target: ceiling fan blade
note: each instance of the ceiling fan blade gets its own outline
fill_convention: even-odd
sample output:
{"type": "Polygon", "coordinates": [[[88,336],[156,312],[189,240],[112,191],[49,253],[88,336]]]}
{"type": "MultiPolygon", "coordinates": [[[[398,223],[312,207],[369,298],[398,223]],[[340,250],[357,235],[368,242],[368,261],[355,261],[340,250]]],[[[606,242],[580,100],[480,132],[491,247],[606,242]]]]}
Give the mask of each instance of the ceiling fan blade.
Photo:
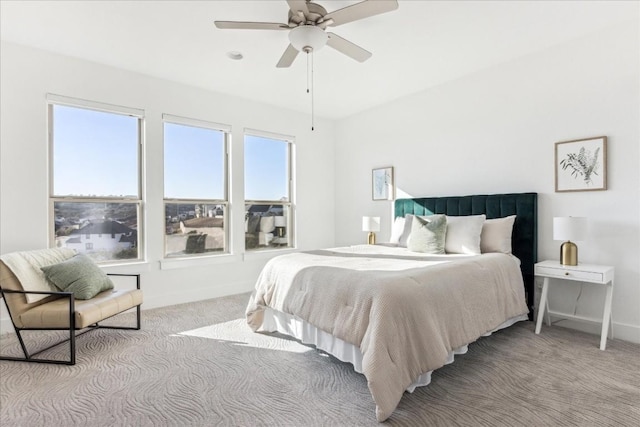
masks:
{"type": "Polygon", "coordinates": [[[305,0],[287,0],[287,2],[292,12],[296,13],[297,12],[301,12],[303,13],[305,17],[309,14],[309,11],[305,0]]]}
{"type": "Polygon", "coordinates": [[[371,57],[372,53],[341,37],[333,33],[327,33],[328,36],[327,45],[352,58],[360,62],[363,62],[371,57]]]}
{"type": "Polygon", "coordinates": [[[398,4],[397,0],[366,0],[361,2],[332,12],[327,14],[323,17],[324,20],[333,19],[331,26],[336,26],[394,10],[398,8],[398,4]]]}
{"type": "Polygon", "coordinates": [[[214,21],[216,27],[220,29],[245,29],[268,30],[290,30],[289,25],[280,23],[256,22],[227,21],[214,21]]]}
{"type": "Polygon", "coordinates": [[[291,66],[298,54],[298,50],[294,48],[290,43],[289,45],[283,54],[276,66],[278,68],[285,68],[291,66]]]}
{"type": "Polygon", "coordinates": [[[332,21],[334,20],[330,18],[326,20],[317,21],[316,26],[324,30],[328,26],[332,25],[334,21],[332,21]]]}

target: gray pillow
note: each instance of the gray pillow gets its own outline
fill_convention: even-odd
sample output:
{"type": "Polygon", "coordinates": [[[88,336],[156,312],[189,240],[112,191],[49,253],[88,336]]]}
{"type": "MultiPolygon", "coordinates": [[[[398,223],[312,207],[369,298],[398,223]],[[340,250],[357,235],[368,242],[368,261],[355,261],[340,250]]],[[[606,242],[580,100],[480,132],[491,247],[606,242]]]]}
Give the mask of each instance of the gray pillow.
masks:
{"type": "Polygon", "coordinates": [[[114,284],[108,276],[88,257],[81,253],[63,262],[40,268],[44,273],[46,278],[58,288],[64,291],[73,293],[75,298],[81,300],[91,299],[99,293],[114,288],[114,284]]]}
{"type": "Polygon", "coordinates": [[[445,254],[445,248],[446,229],[447,223],[445,215],[432,215],[427,217],[413,216],[412,222],[411,235],[408,241],[407,248],[412,251],[433,254],[445,254]]]}

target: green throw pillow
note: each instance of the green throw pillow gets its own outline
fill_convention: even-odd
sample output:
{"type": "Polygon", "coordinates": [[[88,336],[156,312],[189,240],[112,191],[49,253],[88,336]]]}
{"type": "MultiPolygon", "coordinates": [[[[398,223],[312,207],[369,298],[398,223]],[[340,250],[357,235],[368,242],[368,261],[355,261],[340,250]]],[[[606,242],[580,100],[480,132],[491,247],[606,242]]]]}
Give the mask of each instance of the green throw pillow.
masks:
{"type": "Polygon", "coordinates": [[[110,278],[89,258],[85,255],[80,253],[69,259],[60,263],[47,266],[41,268],[47,279],[57,287],[63,291],[72,292],[75,298],[81,300],[91,299],[99,293],[108,290],[113,289],[114,285],[110,278]]]}
{"type": "Polygon", "coordinates": [[[408,249],[412,251],[433,254],[445,254],[445,246],[446,228],[447,224],[445,215],[432,215],[427,217],[413,216],[410,237],[407,244],[408,249]]]}

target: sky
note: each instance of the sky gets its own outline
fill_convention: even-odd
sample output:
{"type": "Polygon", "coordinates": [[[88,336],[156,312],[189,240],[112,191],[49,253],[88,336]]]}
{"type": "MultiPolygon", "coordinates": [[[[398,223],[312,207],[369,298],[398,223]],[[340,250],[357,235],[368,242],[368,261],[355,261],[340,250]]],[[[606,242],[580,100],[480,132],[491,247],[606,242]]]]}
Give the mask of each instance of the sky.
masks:
{"type": "MultiPolygon", "coordinates": [[[[61,196],[65,195],[126,196],[138,197],[138,119],[134,117],[79,108],[54,105],[53,123],[54,131],[54,195],[61,196]]],[[[224,131],[164,122],[164,198],[185,199],[224,199],[224,131]]],[[[288,195],[287,175],[288,167],[287,142],[250,135],[245,135],[245,200],[279,200],[288,195]]],[[[147,145],[158,143],[154,141],[145,141],[147,145]]]]}
{"type": "Polygon", "coordinates": [[[54,195],[134,196],[138,197],[138,145],[138,119],[134,117],[85,109],[55,105],[53,115],[54,195]]]}
{"type": "Polygon", "coordinates": [[[245,135],[245,200],[279,200],[289,196],[287,181],[288,174],[287,155],[288,142],[249,135],[245,135]]]}

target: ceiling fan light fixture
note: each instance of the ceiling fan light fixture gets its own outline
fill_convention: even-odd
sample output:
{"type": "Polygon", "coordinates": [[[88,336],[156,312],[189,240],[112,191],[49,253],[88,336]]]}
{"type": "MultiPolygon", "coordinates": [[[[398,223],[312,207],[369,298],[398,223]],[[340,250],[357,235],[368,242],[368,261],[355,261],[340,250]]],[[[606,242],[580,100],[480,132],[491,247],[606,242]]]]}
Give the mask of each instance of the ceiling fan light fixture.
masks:
{"type": "Polygon", "coordinates": [[[327,43],[328,37],[327,33],[322,29],[312,25],[301,25],[290,30],[289,37],[290,42],[293,47],[300,52],[305,51],[309,48],[314,51],[321,49],[327,43]]]}

